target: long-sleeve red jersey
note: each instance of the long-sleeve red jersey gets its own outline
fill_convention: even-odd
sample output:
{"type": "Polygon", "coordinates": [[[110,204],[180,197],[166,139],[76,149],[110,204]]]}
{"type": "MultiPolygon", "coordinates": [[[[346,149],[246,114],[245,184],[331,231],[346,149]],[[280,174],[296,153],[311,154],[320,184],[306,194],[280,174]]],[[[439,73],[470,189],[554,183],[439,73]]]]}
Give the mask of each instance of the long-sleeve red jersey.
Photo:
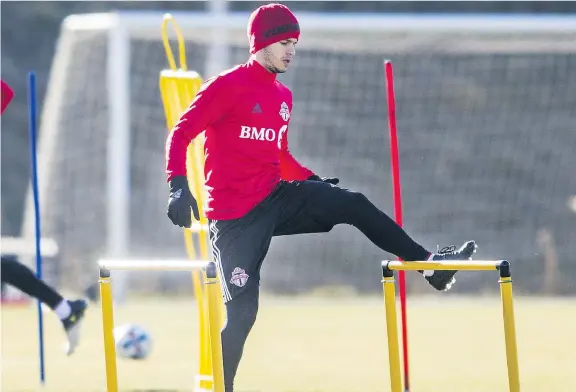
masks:
{"type": "Polygon", "coordinates": [[[205,82],[188,108],[171,131],[166,142],[166,169],[168,181],[175,176],[186,175],[186,152],[188,144],[197,136],[205,130],[205,163],[204,167],[205,185],[208,196],[205,212],[208,219],[223,220],[241,218],[269,195],[280,180],[305,180],[314,173],[298,163],[288,150],[288,131],[292,106],[292,92],[254,59],[232,68],[205,82]]]}

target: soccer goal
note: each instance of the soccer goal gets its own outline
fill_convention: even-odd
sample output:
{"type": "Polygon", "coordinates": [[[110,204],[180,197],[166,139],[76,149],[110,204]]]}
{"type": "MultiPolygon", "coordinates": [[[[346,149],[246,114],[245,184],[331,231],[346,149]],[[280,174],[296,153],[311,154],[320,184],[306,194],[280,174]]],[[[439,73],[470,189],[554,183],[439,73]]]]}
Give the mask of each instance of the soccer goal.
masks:
{"type": "MultiPolygon", "coordinates": [[[[514,258],[523,260],[522,279],[528,287],[539,284],[530,280],[541,261],[536,244],[537,231],[546,226],[555,233],[559,260],[576,253],[576,244],[568,239],[572,215],[566,204],[576,188],[575,118],[576,96],[576,17],[513,16],[344,14],[298,12],[302,33],[295,62],[281,80],[294,90],[294,109],[290,138],[291,149],[298,159],[321,175],[338,175],[343,186],[361,191],[388,213],[392,211],[383,61],[390,58],[395,65],[405,224],[411,235],[430,248],[475,236],[486,258],[498,258],[514,249],[514,258]]],[[[167,131],[158,83],[159,71],[168,68],[161,39],[162,11],[72,15],[63,22],[41,119],[39,165],[44,233],[59,244],[59,282],[80,290],[97,281],[99,259],[187,257],[181,233],[166,217],[167,188],[164,175],[164,143],[167,131]]],[[[263,288],[289,293],[310,290],[321,285],[348,285],[359,291],[379,291],[374,264],[366,261],[383,259],[382,253],[352,228],[338,227],[317,246],[316,235],[275,239],[263,270],[263,288]]],[[[248,58],[246,27],[248,13],[216,11],[212,13],[173,12],[185,37],[189,68],[206,78],[248,58]]],[[[190,284],[189,276],[157,272],[129,280],[130,290],[175,291],[190,284]]],[[[468,277],[470,283],[455,290],[475,290],[492,285],[482,277],[468,277]]],[[[565,285],[573,285],[576,277],[566,277],[565,285]]],[[[24,235],[30,235],[31,225],[27,224],[24,235]]],[[[25,213],[30,223],[33,211],[25,213]]]]}

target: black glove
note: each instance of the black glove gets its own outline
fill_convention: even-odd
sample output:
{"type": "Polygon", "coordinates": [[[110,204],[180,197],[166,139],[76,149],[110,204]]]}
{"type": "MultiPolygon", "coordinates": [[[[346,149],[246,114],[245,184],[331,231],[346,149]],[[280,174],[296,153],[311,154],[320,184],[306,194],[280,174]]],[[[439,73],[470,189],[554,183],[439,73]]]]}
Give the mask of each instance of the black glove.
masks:
{"type": "Polygon", "coordinates": [[[193,212],[196,220],[200,220],[198,207],[195,199],[191,193],[188,184],[186,176],[175,176],[170,182],[170,191],[167,215],[174,224],[181,227],[191,227],[191,208],[193,212]]]}
{"type": "Polygon", "coordinates": [[[317,175],[313,175],[307,179],[310,181],[316,181],[325,182],[333,185],[337,185],[339,183],[339,179],[338,178],[328,177],[322,177],[322,178],[317,175]]]}

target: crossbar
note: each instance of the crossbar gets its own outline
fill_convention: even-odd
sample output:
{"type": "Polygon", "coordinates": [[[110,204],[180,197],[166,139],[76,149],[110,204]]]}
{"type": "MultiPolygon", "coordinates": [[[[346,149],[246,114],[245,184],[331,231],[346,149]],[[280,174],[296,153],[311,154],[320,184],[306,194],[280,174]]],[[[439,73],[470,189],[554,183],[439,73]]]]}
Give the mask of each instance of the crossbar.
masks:
{"type": "Polygon", "coordinates": [[[382,261],[382,267],[392,270],[406,270],[410,271],[423,270],[472,270],[476,271],[487,270],[497,270],[508,261],[500,260],[447,260],[445,261],[412,261],[408,262],[394,261],[382,261]]]}
{"type": "Polygon", "coordinates": [[[201,224],[197,222],[195,222],[188,228],[186,228],[184,229],[193,232],[208,231],[209,229],[209,228],[208,224],[201,224]]]}
{"type": "Polygon", "coordinates": [[[108,270],[134,270],[163,271],[190,271],[203,269],[207,267],[210,261],[201,260],[155,259],[102,259],[98,262],[100,269],[108,270]]]}

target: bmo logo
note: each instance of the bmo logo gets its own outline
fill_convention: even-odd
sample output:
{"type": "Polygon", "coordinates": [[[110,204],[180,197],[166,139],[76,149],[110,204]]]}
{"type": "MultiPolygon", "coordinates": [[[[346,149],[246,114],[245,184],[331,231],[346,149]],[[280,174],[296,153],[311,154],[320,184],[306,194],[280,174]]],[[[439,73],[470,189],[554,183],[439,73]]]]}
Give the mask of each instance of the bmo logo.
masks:
{"type": "Polygon", "coordinates": [[[261,128],[246,126],[241,126],[240,138],[245,139],[250,139],[255,140],[272,142],[276,140],[278,141],[278,148],[281,148],[281,142],[282,138],[288,127],[286,124],[277,131],[271,128],[267,128],[263,127],[261,128]]]}

